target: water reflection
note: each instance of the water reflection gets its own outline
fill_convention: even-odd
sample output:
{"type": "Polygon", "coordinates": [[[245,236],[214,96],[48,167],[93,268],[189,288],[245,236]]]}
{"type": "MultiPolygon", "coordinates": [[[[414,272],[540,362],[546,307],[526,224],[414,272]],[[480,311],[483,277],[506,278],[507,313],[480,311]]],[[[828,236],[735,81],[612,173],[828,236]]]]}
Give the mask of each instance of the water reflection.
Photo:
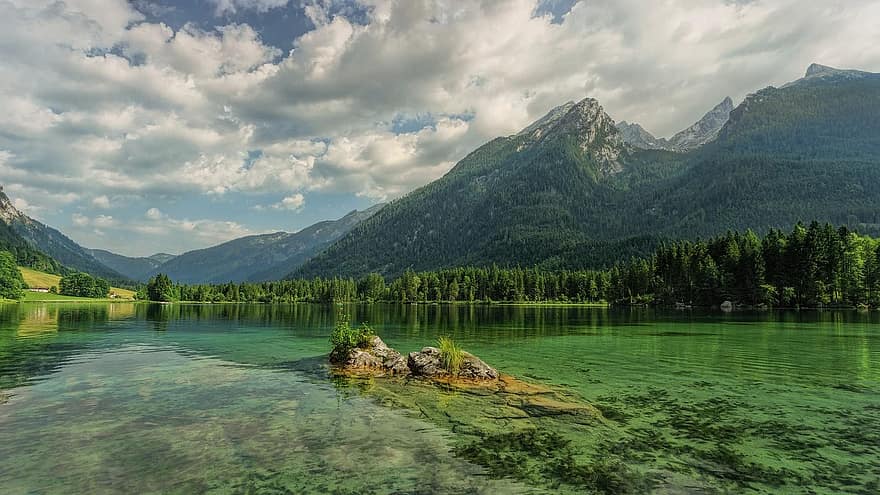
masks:
{"type": "MultiPolygon", "coordinates": [[[[880,475],[880,447],[876,440],[880,407],[880,312],[801,312],[719,313],[696,311],[615,310],[574,306],[426,305],[162,305],[129,303],[82,305],[0,305],[0,409],[0,456],[19,459],[14,471],[0,465],[0,486],[22,492],[59,491],[63,480],[96,493],[122,487],[135,491],[152,487],[211,491],[201,484],[204,472],[222,481],[213,487],[233,492],[271,490],[303,492],[352,479],[351,489],[361,488],[382,470],[356,464],[376,458],[396,460],[398,469],[390,482],[415,492],[405,476],[431,476],[430,458],[444,459],[437,487],[481,490],[485,483],[470,478],[481,471],[450,457],[446,436],[496,439],[514,460],[523,438],[549,439],[581,452],[615,458],[659,478],[681,478],[684,487],[695,478],[720,492],[771,492],[780,487],[820,487],[829,494],[867,485],[880,475]],[[524,426],[507,401],[380,381],[331,382],[326,372],[327,337],[340,310],[373,325],[388,343],[406,353],[447,334],[506,373],[544,384],[570,397],[597,405],[607,416],[602,428],[585,428],[567,417],[530,418],[527,426],[545,428],[539,436],[511,431],[524,426]],[[91,453],[74,461],[56,454],[76,449],[91,453]],[[412,411],[441,429],[431,429],[402,411],[412,411]],[[120,478],[109,481],[101,465],[113,465],[120,478]],[[49,459],[42,470],[26,464],[36,459],[49,459]],[[174,462],[190,469],[175,479],[174,462]],[[339,471],[322,477],[328,466],[339,471]],[[89,485],[96,478],[106,485],[89,485]]],[[[478,444],[469,444],[466,457],[494,470],[508,458],[490,459],[478,444]]],[[[524,477],[541,466],[540,451],[520,465],[524,477]]],[[[582,473],[589,465],[561,457],[556,464],[582,473]]]]}

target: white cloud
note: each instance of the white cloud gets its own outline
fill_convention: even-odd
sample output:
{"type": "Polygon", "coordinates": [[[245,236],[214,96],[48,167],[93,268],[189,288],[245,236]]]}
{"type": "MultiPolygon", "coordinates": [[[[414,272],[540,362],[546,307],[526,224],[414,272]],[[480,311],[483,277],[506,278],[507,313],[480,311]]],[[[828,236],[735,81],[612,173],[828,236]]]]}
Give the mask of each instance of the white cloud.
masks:
{"type": "Polygon", "coordinates": [[[22,198],[13,198],[12,201],[12,205],[18,210],[26,214],[31,214],[39,213],[43,208],[33,205],[32,205],[22,198]]]}
{"type": "Polygon", "coordinates": [[[97,208],[104,209],[109,209],[111,206],[110,199],[105,195],[100,196],[96,197],[92,200],[92,205],[97,208]]]}
{"type": "Polygon", "coordinates": [[[154,251],[162,251],[163,246],[175,245],[179,247],[178,251],[185,251],[223,242],[247,235],[258,233],[236,222],[201,219],[194,220],[173,218],[160,212],[155,207],[147,217],[147,221],[138,223],[116,224],[116,233],[144,235],[151,239],[150,245],[154,251]]]}
{"type": "Polygon", "coordinates": [[[119,225],[119,222],[111,216],[107,215],[98,215],[93,218],[79,213],[74,213],[71,218],[73,225],[80,227],[84,227],[91,226],[99,229],[115,227],[119,225]]]}
{"type": "Polygon", "coordinates": [[[84,227],[90,224],[91,220],[90,218],[86,216],[79,213],[74,213],[71,219],[74,226],[80,227],[84,227]]]}
{"type": "Polygon", "coordinates": [[[265,12],[271,9],[281,7],[287,5],[290,0],[207,0],[211,3],[215,5],[215,15],[219,16],[228,13],[234,13],[240,10],[253,10],[259,12],[265,12]]]}
{"type": "Polygon", "coordinates": [[[297,193],[290,196],[285,197],[279,202],[272,205],[272,208],[281,210],[285,210],[298,211],[303,207],[305,203],[305,199],[303,195],[299,193],[297,193]]]}
{"type": "Polygon", "coordinates": [[[72,214],[70,233],[78,238],[83,237],[101,240],[101,248],[112,249],[132,255],[148,255],[158,252],[167,252],[172,245],[178,253],[220,243],[242,236],[265,232],[252,230],[238,222],[201,219],[174,218],[152,207],[141,220],[135,221],[121,221],[109,215],[97,215],[92,217],[79,213],[72,214]],[[144,239],[133,246],[131,240],[137,238],[144,239]]]}
{"type": "Polygon", "coordinates": [[[151,208],[146,212],[145,216],[147,219],[154,220],[161,220],[165,215],[158,209],[154,207],[155,208],[151,208]]]}

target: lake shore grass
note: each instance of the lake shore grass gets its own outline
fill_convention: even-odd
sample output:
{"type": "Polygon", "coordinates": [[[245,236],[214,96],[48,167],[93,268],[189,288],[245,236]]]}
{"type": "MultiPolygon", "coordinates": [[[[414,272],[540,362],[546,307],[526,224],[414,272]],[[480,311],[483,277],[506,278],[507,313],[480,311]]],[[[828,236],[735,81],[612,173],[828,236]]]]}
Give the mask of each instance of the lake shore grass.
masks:
{"type": "Polygon", "coordinates": [[[134,299],[124,298],[89,298],[68,296],[57,294],[26,291],[23,298],[18,301],[9,300],[8,302],[35,303],[84,303],[107,302],[111,303],[120,302],[125,302],[130,303],[135,301],[134,299]]]}

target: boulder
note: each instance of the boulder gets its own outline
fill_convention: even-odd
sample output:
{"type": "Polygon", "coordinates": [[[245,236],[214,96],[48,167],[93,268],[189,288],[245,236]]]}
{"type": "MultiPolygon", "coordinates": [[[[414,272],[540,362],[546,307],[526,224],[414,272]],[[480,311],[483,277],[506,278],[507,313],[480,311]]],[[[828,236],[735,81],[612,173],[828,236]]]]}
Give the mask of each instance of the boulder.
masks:
{"type": "Polygon", "coordinates": [[[439,349],[432,347],[425,347],[420,351],[410,353],[408,357],[408,364],[410,371],[413,375],[432,377],[448,374],[441,362],[439,349]]]}
{"type": "Polygon", "coordinates": [[[379,336],[374,336],[366,348],[356,348],[351,350],[347,355],[340,358],[331,355],[331,360],[344,368],[351,369],[363,369],[380,370],[387,373],[404,375],[409,373],[409,368],[407,365],[407,359],[403,357],[400,353],[386,345],[379,336]]]}
{"type": "MultiPolygon", "coordinates": [[[[411,373],[416,376],[431,377],[446,377],[453,376],[443,367],[439,349],[432,347],[425,347],[421,351],[409,353],[408,366],[411,373]]],[[[496,370],[472,354],[464,352],[464,358],[459,371],[456,377],[473,380],[496,380],[499,376],[496,370]]]]}

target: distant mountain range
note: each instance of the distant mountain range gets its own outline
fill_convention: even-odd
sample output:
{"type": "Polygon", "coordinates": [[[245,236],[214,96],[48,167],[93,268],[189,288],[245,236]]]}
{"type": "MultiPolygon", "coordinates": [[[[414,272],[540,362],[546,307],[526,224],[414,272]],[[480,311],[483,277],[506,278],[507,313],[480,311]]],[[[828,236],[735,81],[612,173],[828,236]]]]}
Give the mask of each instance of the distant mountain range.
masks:
{"type": "Polygon", "coordinates": [[[295,233],[280,232],[271,234],[250,236],[233,240],[213,247],[189,252],[173,258],[149,270],[140,279],[146,278],[160,272],[168,275],[175,281],[187,283],[215,283],[277,280],[297,269],[305,262],[351,230],[354,226],[370,217],[384,205],[377,205],[363,211],[353,211],[338,220],[320,222],[295,233]]]}
{"type": "Polygon", "coordinates": [[[445,176],[393,202],[300,268],[294,275],[362,275],[371,271],[394,276],[409,268],[420,270],[462,265],[499,264],[555,268],[606,265],[651,248],[663,238],[705,236],[733,229],[788,227],[800,220],[817,220],[845,224],[871,235],[880,231],[880,74],[841,70],[813,64],[803,78],[779,88],[768,87],[749,96],[735,108],[728,97],[701,120],[669,140],[656,139],[636,124],[615,123],[592,98],[558,107],[516,135],[494,139],[465,157],[445,176]]]}
{"type": "Polygon", "coordinates": [[[122,274],[131,280],[142,282],[148,280],[155,270],[164,264],[175,258],[176,256],[163,253],[157,254],[147,257],[129,257],[98,249],[92,249],[87,251],[97,260],[106,266],[122,274]]]}
{"type": "Polygon", "coordinates": [[[161,272],[185,284],[275,280],[283,277],[358,276],[374,271],[391,277],[408,269],[423,270],[466,265],[536,266],[553,269],[604,266],[652,251],[663,239],[708,236],[728,230],[787,228],[799,220],[816,220],[847,225],[866,234],[880,235],[880,75],[812,64],[803,78],[778,88],[769,87],[749,95],[736,107],[728,97],[693,125],[668,139],[656,138],[637,123],[615,122],[595,99],[564,103],[516,134],[492,140],[469,154],[443,177],[391,203],[349,213],[340,220],[321,222],[296,233],[278,233],[245,237],[178,256],[162,254],[136,259],[97,249],[87,250],[57,231],[17,211],[0,187],[0,248],[14,253],[20,264],[56,273],[79,270],[113,280],[145,280],[161,272]]]}
{"type": "Polygon", "coordinates": [[[178,256],[162,253],[146,257],[128,257],[104,250],[84,248],[56,230],[29,217],[17,209],[0,188],[0,249],[13,252],[21,265],[49,272],[62,274],[72,271],[81,271],[120,283],[144,282],[159,272],[167,274],[175,281],[185,283],[216,283],[276,280],[293,271],[319,252],[326,248],[360,222],[368,218],[384,205],[380,204],[363,211],[353,211],[338,220],[320,222],[294,233],[281,232],[240,238],[213,247],[188,252],[178,256]]]}

